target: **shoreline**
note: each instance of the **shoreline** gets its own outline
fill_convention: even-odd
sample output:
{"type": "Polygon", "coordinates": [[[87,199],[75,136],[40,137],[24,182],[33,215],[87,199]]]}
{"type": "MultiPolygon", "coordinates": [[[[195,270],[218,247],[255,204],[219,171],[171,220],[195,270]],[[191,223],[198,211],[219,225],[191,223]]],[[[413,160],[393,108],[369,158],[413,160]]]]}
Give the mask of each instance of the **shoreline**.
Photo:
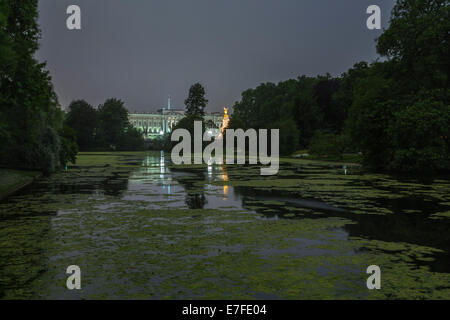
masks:
{"type": "Polygon", "coordinates": [[[11,169],[4,168],[0,168],[0,202],[4,200],[10,196],[18,192],[24,188],[30,185],[42,176],[42,173],[37,171],[30,171],[11,169]]]}

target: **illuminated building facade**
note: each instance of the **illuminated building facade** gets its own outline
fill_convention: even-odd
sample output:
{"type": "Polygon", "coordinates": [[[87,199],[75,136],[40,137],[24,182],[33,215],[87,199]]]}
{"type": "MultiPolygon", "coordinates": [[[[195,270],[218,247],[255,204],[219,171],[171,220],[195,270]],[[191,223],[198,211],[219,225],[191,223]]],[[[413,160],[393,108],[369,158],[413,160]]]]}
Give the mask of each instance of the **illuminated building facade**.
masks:
{"type": "MultiPolygon", "coordinates": [[[[179,109],[173,109],[171,106],[171,101],[169,96],[167,107],[162,108],[152,113],[129,113],[129,120],[131,125],[141,131],[146,139],[155,139],[164,135],[172,132],[173,129],[180,120],[185,117],[185,110],[179,109]]],[[[223,122],[224,115],[218,111],[214,113],[205,114],[205,122],[210,122],[214,124],[214,126],[208,127],[207,131],[211,136],[218,137],[220,134],[223,122]]]]}

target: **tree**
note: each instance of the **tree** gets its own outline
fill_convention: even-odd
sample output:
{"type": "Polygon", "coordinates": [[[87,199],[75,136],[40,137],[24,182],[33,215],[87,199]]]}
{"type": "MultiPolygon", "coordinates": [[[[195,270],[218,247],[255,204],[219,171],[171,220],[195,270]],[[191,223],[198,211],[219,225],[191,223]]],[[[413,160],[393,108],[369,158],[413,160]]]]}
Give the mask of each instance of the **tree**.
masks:
{"type": "Polygon", "coordinates": [[[372,169],[408,172],[416,172],[450,170],[450,156],[448,147],[450,102],[450,91],[448,87],[448,77],[449,67],[448,52],[449,8],[448,1],[436,0],[399,0],[392,12],[391,25],[378,40],[377,49],[380,54],[386,56],[389,60],[372,64],[365,73],[365,77],[358,79],[354,87],[354,95],[347,126],[353,140],[360,148],[363,153],[364,162],[372,169]]]}
{"type": "Polygon", "coordinates": [[[199,83],[195,83],[197,84],[192,85],[189,91],[188,97],[185,101],[185,103],[187,110],[186,114],[189,116],[197,116],[204,117],[205,112],[204,110],[208,102],[208,101],[205,97],[205,88],[199,83]]]}
{"type": "Polygon", "coordinates": [[[280,148],[279,151],[280,155],[289,155],[297,151],[299,144],[299,138],[300,134],[295,122],[292,118],[288,118],[290,119],[285,119],[281,120],[272,127],[280,130],[280,139],[279,144],[280,148]]]}
{"type": "Polygon", "coordinates": [[[78,148],[75,130],[74,130],[66,125],[64,125],[59,134],[61,138],[61,142],[60,157],[61,165],[63,166],[70,162],[72,163],[76,163],[76,156],[79,150],[78,148]]]}
{"type": "Polygon", "coordinates": [[[62,127],[63,114],[61,110],[48,73],[45,69],[45,64],[39,63],[34,59],[34,54],[38,48],[38,41],[40,34],[37,22],[37,0],[24,1],[2,0],[0,4],[0,106],[0,153],[0,161],[2,165],[39,169],[49,174],[60,166],[60,158],[61,138],[58,133],[62,127]]]}
{"type": "Polygon", "coordinates": [[[316,130],[320,128],[324,117],[319,108],[314,92],[314,88],[317,82],[318,81],[314,78],[303,76],[297,79],[296,91],[293,100],[294,105],[293,109],[292,116],[295,121],[300,133],[299,142],[300,147],[304,148],[308,147],[313,136],[316,130]]]}
{"type": "Polygon", "coordinates": [[[345,145],[343,136],[337,135],[332,132],[324,130],[318,130],[315,134],[311,141],[309,148],[309,153],[316,156],[323,157],[342,158],[343,153],[345,145]]]}
{"type": "Polygon", "coordinates": [[[117,150],[122,151],[140,151],[145,149],[145,142],[143,138],[142,134],[138,129],[134,128],[130,125],[120,137],[120,138],[117,144],[117,150]]]}
{"type": "Polygon", "coordinates": [[[121,100],[112,98],[105,101],[105,104],[99,106],[98,110],[94,109],[90,104],[83,100],[76,100],[71,103],[69,107],[69,111],[65,120],[65,124],[72,129],[77,138],[80,149],[87,151],[92,150],[110,150],[133,151],[145,149],[145,141],[141,132],[130,125],[128,118],[128,112],[121,100]]]}
{"type": "Polygon", "coordinates": [[[123,101],[113,98],[106,100],[104,104],[99,106],[98,110],[99,114],[99,139],[103,145],[115,149],[122,136],[130,126],[128,118],[128,112],[124,105],[123,101]]]}
{"type": "Polygon", "coordinates": [[[450,169],[450,147],[449,143],[450,131],[450,110],[449,106],[433,98],[433,94],[428,92],[426,96],[394,113],[395,120],[388,125],[387,132],[395,147],[390,165],[390,169],[407,172],[433,172],[450,169]]]}
{"type": "Polygon", "coordinates": [[[340,132],[343,126],[346,115],[346,111],[344,106],[335,103],[333,99],[333,95],[339,90],[341,83],[340,78],[333,78],[328,74],[325,76],[319,76],[314,87],[314,97],[321,114],[323,115],[321,128],[330,130],[334,132],[340,132]]]}
{"type": "Polygon", "coordinates": [[[78,146],[82,151],[87,151],[92,150],[96,147],[95,134],[98,127],[99,115],[96,109],[89,104],[83,100],[75,100],[68,107],[69,111],[66,117],[65,124],[69,127],[73,129],[76,135],[78,146]]]}
{"type": "Polygon", "coordinates": [[[234,105],[234,111],[231,117],[230,124],[230,128],[238,129],[239,128],[246,130],[251,128],[256,129],[280,129],[280,139],[284,141],[289,141],[289,145],[280,145],[282,154],[289,154],[301,145],[306,146],[313,135],[315,130],[319,127],[322,117],[319,110],[313,93],[313,89],[316,82],[314,78],[301,77],[296,80],[288,80],[277,84],[269,83],[260,84],[257,88],[243,91],[241,100],[234,105]]]}
{"type": "Polygon", "coordinates": [[[412,91],[424,88],[448,88],[448,80],[450,69],[449,53],[450,8],[448,0],[398,0],[392,12],[390,26],[378,39],[377,48],[378,53],[395,62],[392,66],[396,80],[401,82],[404,89],[412,91]]]}
{"type": "Polygon", "coordinates": [[[390,138],[386,134],[387,125],[393,121],[393,109],[398,102],[395,99],[396,95],[393,91],[395,84],[393,80],[384,76],[383,73],[384,64],[375,64],[370,67],[367,77],[360,79],[355,86],[353,102],[347,122],[347,131],[349,132],[353,142],[363,154],[363,160],[365,165],[374,170],[381,170],[386,169],[391,161],[391,153],[392,147],[390,138]]]}

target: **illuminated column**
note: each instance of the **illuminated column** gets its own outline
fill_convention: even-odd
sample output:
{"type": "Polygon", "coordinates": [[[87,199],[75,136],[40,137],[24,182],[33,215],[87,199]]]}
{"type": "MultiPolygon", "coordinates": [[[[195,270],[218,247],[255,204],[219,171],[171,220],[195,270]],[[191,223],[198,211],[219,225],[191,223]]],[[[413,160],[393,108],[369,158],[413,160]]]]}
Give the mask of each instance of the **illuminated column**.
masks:
{"type": "Polygon", "coordinates": [[[228,128],[229,124],[228,108],[225,107],[224,110],[224,114],[222,122],[222,126],[220,130],[221,132],[219,136],[219,137],[223,137],[225,130],[228,128]]]}

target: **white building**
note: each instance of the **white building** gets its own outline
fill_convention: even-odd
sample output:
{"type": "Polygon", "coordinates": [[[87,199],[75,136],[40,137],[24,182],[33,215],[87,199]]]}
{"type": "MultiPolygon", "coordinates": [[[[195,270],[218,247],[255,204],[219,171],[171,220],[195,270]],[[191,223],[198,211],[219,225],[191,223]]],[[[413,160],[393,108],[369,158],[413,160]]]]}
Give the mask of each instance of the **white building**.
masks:
{"type": "MultiPolygon", "coordinates": [[[[129,120],[131,125],[141,131],[146,139],[154,139],[163,136],[164,134],[171,133],[176,124],[183,118],[185,117],[185,110],[173,108],[171,106],[171,100],[169,96],[167,107],[162,108],[155,112],[151,113],[129,113],[129,120]]],[[[207,129],[211,136],[217,137],[220,135],[220,131],[223,121],[224,114],[216,111],[215,113],[205,114],[204,121],[211,121],[215,124],[207,129]]]]}

